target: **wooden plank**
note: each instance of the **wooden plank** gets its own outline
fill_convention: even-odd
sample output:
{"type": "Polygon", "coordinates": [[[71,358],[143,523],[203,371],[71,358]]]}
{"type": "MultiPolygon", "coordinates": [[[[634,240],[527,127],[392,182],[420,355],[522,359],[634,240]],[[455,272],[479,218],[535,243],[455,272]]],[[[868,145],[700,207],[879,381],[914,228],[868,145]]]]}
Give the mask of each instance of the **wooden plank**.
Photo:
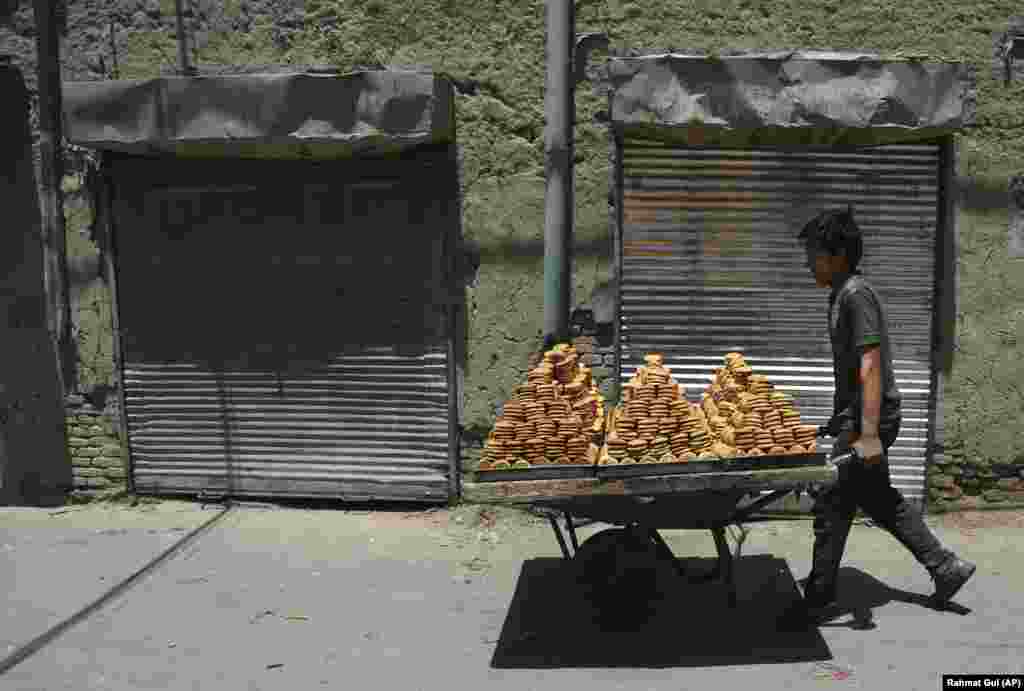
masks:
{"type": "Polygon", "coordinates": [[[594,478],[476,483],[464,483],[463,499],[470,503],[540,503],[570,499],[577,497],[613,496],[651,496],[663,494],[732,490],[763,491],[794,488],[810,483],[830,484],[836,480],[837,470],[831,467],[804,467],[750,471],[666,476],[603,481],[594,478]]]}

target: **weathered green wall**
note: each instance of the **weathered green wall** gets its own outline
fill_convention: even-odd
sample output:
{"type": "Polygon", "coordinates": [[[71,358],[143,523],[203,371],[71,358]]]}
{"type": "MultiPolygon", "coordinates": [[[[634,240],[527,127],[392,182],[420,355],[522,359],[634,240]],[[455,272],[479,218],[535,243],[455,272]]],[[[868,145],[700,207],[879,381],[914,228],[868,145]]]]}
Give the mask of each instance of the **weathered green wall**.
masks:
{"type": "MultiPolygon", "coordinates": [[[[542,317],[544,2],[516,0],[311,0],[307,3],[236,0],[220,4],[203,1],[193,20],[201,36],[198,63],[332,63],[339,67],[424,65],[453,76],[459,86],[457,113],[463,177],[464,237],[479,250],[480,267],[466,290],[470,319],[465,418],[468,439],[477,438],[493,423],[494,410],[524,376],[529,353],[538,346],[542,317]]],[[[1005,88],[992,72],[992,37],[1021,6],[1010,0],[966,0],[956,3],[911,0],[846,3],[835,0],[782,0],[770,3],[745,0],[581,0],[576,30],[608,32],[615,47],[710,51],[757,48],[858,49],[963,60],[978,65],[979,125],[961,138],[963,187],[959,348],[946,392],[947,440],[953,456],[969,463],[1010,463],[1019,459],[1017,436],[1024,428],[1024,365],[1019,344],[1024,334],[1024,264],[1013,264],[1006,256],[1006,181],[1024,155],[1024,82],[1005,88]]],[[[608,140],[595,115],[606,106],[583,84],[578,91],[576,303],[584,301],[594,285],[610,276],[610,241],[607,218],[608,140]]],[[[144,17],[116,3],[132,33],[120,42],[120,77],[152,77],[174,60],[173,24],[168,17],[144,17]]]]}

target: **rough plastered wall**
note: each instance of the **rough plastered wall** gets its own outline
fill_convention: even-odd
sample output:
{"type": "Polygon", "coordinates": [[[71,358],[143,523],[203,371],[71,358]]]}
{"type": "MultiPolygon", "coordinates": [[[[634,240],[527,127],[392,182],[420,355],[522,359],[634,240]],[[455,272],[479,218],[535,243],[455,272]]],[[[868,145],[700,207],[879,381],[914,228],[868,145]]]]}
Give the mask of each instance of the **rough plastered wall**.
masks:
{"type": "MultiPolygon", "coordinates": [[[[186,18],[196,37],[193,56],[198,64],[333,64],[343,69],[358,66],[425,66],[450,75],[458,86],[457,118],[463,180],[464,234],[473,252],[466,291],[469,311],[465,416],[467,459],[513,385],[521,380],[538,342],[542,318],[544,3],[540,0],[307,0],[193,0],[186,18]]],[[[577,30],[608,32],[616,49],[681,49],[721,53],[734,49],[773,48],[859,50],[970,61],[979,68],[979,125],[960,138],[962,206],[961,224],[959,344],[953,371],[945,380],[946,466],[964,468],[997,485],[980,491],[976,499],[992,506],[1006,503],[1011,495],[998,491],[999,473],[1022,461],[1017,436],[1024,425],[1024,365],[1019,344],[1024,334],[1024,270],[1007,256],[1007,179],[1020,170],[1024,144],[1024,78],[1007,88],[993,68],[993,39],[1022,8],[1016,0],[968,0],[946,3],[912,0],[845,3],[840,0],[781,0],[771,3],[748,0],[578,0],[577,30]]],[[[104,78],[115,63],[108,30],[113,22],[119,77],[152,77],[175,62],[173,0],[71,0],[65,68],[67,78],[104,78]]],[[[611,238],[608,232],[608,140],[598,116],[605,105],[582,84],[577,97],[577,251],[574,304],[585,302],[594,286],[610,278],[611,238]]],[[[0,31],[0,52],[11,52],[34,84],[31,14],[24,2],[11,30],[0,31]]],[[[933,485],[932,507],[956,508],[964,502],[956,490],[933,485]]],[[[109,324],[100,307],[97,318],[82,315],[101,341],[109,324]]],[[[100,381],[106,350],[81,344],[82,353],[99,352],[92,367],[100,381]]]]}

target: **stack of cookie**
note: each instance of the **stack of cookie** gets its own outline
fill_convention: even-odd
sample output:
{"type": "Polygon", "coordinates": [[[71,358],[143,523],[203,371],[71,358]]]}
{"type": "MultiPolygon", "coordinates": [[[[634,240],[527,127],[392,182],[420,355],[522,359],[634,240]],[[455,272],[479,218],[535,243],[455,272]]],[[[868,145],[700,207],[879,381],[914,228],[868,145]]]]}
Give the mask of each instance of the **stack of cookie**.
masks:
{"type": "Polygon", "coordinates": [[[817,428],[812,425],[799,425],[792,428],[795,441],[795,445],[791,449],[798,453],[806,453],[816,446],[817,432],[817,428]]]}
{"type": "Polygon", "coordinates": [[[623,401],[609,414],[607,443],[598,462],[604,464],[643,462],[648,463],[787,454],[802,454],[816,451],[816,427],[800,425],[800,415],[791,396],[775,389],[765,375],[755,373],[738,351],[725,355],[723,367],[716,368],[711,382],[701,396],[698,404],[691,404],[685,397],[685,388],[674,381],[659,354],[649,354],[635,376],[623,386],[623,401]]]}
{"type": "Polygon", "coordinates": [[[605,414],[604,398],[593,384],[590,368],[580,364],[578,355],[572,345],[562,344],[544,354],[543,361],[527,373],[527,383],[516,388],[512,397],[505,405],[486,444],[478,469],[486,470],[549,464],[589,464],[594,462],[603,436],[605,414]]]}
{"type": "Polygon", "coordinates": [[[801,421],[799,412],[792,408],[788,408],[783,410],[782,411],[782,424],[786,427],[796,427],[800,426],[801,421]]]}
{"type": "Polygon", "coordinates": [[[648,354],[644,359],[646,364],[639,368],[635,376],[622,387],[622,402],[609,416],[607,442],[598,461],[602,464],[655,463],[688,460],[708,451],[713,441],[705,413],[685,400],[685,388],[674,380],[661,355],[648,354]]]}
{"type": "Polygon", "coordinates": [[[715,440],[733,448],[736,456],[799,454],[816,451],[816,427],[800,425],[800,414],[791,396],[775,389],[766,375],[754,373],[740,352],[732,352],[725,355],[725,367],[716,369],[712,381],[702,395],[701,407],[706,413],[717,413],[717,417],[711,417],[715,440]],[[723,426],[720,418],[724,418],[727,423],[723,426]]]}
{"type": "Polygon", "coordinates": [[[525,460],[532,465],[541,464],[545,463],[546,443],[544,439],[540,437],[534,437],[526,442],[525,460]]]}
{"type": "Polygon", "coordinates": [[[567,442],[567,454],[570,459],[575,458],[586,458],[591,444],[590,440],[587,436],[577,435],[569,438],[567,442]]]}
{"type": "Polygon", "coordinates": [[[745,454],[757,446],[757,429],[753,427],[741,427],[735,429],[734,436],[735,445],[739,451],[745,454]]]}
{"type": "Polygon", "coordinates": [[[623,459],[623,462],[629,461],[638,462],[643,458],[648,450],[648,440],[638,438],[628,442],[627,446],[629,455],[627,459],[623,459]]]}
{"type": "Polygon", "coordinates": [[[650,453],[661,462],[670,454],[670,444],[669,437],[665,436],[656,436],[651,444],[650,453]]]}
{"type": "Polygon", "coordinates": [[[628,441],[620,437],[608,438],[606,450],[609,456],[618,462],[627,456],[628,450],[628,441]]]}
{"type": "Polygon", "coordinates": [[[774,439],[776,445],[782,447],[783,451],[779,453],[784,453],[796,443],[792,429],[785,427],[777,427],[772,430],[772,432],[774,439]]]}
{"type": "Polygon", "coordinates": [[[680,431],[670,437],[670,451],[677,461],[686,461],[695,456],[689,449],[690,440],[688,432],[684,431],[680,431]]]}
{"type": "Polygon", "coordinates": [[[763,450],[772,448],[775,444],[775,439],[772,430],[763,428],[755,428],[756,445],[763,450]]]}

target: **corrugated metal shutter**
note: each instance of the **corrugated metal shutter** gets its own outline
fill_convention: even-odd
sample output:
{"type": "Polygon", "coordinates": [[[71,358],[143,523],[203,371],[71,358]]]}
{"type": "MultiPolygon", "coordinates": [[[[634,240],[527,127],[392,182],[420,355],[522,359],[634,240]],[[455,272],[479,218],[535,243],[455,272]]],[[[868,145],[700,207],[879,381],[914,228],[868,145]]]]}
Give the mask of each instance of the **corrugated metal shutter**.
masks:
{"type": "Polygon", "coordinates": [[[866,238],[862,270],[883,295],[889,314],[897,381],[903,395],[903,431],[889,455],[893,482],[908,497],[919,499],[923,493],[932,381],[931,344],[939,186],[939,149],[933,145],[889,146],[855,152],[684,149],[653,142],[626,139],[623,145],[623,225],[621,259],[621,377],[629,379],[647,351],[661,351],[677,377],[699,395],[726,351],[744,351],[752,367],[769,376],[778,388],[795,395],[807,423],[822,424],[832,412],[833,376],[827,325],[827,291],[815,288],[795,238],[802,224],[817,211],[851,203],[866,238]]]}
{"type": "Polygon", "coordinates": [[[221,492],[236,496],[326,496],[354,500],[447,501],[452,473],[448,332],[443,297],[445,238],[451,218],[444,200],[448,158],[444,153],[411,161],[316,164],[120,161],[114,166],[117,195],[118,282],[126,412],[136,488],[157,493],[221,492]]]}

